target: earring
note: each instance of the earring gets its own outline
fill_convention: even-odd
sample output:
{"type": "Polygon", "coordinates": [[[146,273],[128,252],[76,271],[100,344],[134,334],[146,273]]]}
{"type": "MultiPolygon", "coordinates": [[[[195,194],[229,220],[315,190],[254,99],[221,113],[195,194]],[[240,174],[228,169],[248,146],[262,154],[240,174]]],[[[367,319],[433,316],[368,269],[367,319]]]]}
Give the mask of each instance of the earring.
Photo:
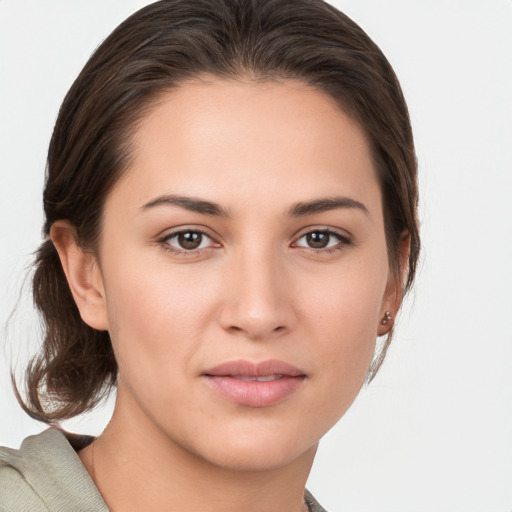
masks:
{"type": "Polygon", "coordinates": [[[389,311],[386,311],[384,315],[384,316],[380,322],[381,325],[386,325],[392,319],[391,315],[389,311]]]}

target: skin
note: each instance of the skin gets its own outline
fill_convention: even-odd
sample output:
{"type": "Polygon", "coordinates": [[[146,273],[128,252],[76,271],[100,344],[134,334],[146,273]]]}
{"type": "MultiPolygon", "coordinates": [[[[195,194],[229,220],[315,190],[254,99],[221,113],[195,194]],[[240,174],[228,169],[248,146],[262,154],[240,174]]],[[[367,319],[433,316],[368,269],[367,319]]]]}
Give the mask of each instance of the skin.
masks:
{"type": "MultiPolygon", "coordinates": [[[[386,310],[394,317],[399,305],[401,278],[390,273],[385,240],[381,194],[366,138],[358,124],[341,111],[329,97],[299,82],[212,81],[187,84],[163,96],[139,126],[135,136],[133,161],[106,201],[98,257],[84,253],[75,245],[72,226],[65,221],[55,222],[51,233],[83,320],[96,329],[108,329],[120,369],[115,414],[102,435],[79,454],[111,510],[302,511],[302,495],[319,440],[349,408],[363,382],[374,351],[376,336],[385,334],[393,323],[379,324],[386,310]],[[307,375],[299,389],[278,404],[267,407],[246,407],[227,400],[205,383],[204,372],[208,368],[237,358],[256,362],[277,358],[298,367],[307,375]],[[225,215],[196,212],[162,200],[162,196],[182,196],[217,203],[225,215]],[[296,205],[333,197],[350,198],[351,204],[290,216],[296,205]],[[199,250],[182,249],[175,231],[204,232],[199,250]],[[310,248],[310,231],[328,241],[326,248],[310,248]]],[[[407,248],[400,248],[405,261],[407,248]]]]}

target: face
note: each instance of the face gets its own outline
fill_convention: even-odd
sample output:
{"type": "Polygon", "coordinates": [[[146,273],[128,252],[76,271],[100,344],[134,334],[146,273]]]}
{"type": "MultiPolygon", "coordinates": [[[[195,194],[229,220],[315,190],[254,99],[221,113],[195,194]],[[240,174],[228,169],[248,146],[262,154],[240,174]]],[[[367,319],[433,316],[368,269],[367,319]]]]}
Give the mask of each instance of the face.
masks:
{"type": "Polygon", "coordinates": [[[385,242],[381,195],[367,141],[360,127],[339,109],[329,97],[298,82],[251,83],[216,81],[189,84],[165,95],[141,123],[134,138],[134,159],[106,201],[99,253],[100,280],[109,329],[119,367],[118,405],[176,446],[215,465],[232,468],[279,467],[316,448],[318,440],[347,410],[363,383],[372,356],[380,320],[394,298],[385,242]]]}

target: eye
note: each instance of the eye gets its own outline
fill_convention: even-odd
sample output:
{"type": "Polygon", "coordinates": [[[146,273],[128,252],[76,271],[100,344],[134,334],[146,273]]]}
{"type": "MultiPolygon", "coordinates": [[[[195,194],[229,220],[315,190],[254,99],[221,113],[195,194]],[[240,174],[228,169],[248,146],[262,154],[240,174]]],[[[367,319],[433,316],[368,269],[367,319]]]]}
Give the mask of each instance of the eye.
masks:
{"type": "Polygon", "coordinates": [[[206,233],[198,230],[183,230],[181,231],[172,233],[165,236],[160,242],[164,247],[167,250],[180,253],[196,251],[217,245],[206,233]]]}
{"type": "Polygon", "coordinates": [[[302,235],[294,244],[296,246],[315,250],[336,249],[350,244],[350,240],[339,233],[329,230],[324,229],[322,230],[313,230],[302,235]]]}

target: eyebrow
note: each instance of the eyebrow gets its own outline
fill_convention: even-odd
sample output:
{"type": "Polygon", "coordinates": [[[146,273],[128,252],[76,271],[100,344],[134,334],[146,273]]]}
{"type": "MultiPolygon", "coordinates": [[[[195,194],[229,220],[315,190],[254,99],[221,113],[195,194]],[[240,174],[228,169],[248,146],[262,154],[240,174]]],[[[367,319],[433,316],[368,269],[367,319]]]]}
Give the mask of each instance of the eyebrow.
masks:
{"type": "MultiPolygon", "coordinates": [[[[145,210],[160,206],[177,206],[190,211],[206,215],[224,217],[230,217],[229,212],[219,204],[206,200],[192,197],[177,195],[162,195],[144,204],[140,209],[145,210]]],[[[329,211],[340,208],[347,209],[358,209],[369,217],[369,212],[364,204],[354,199],[347,197],[330,197],[318,199],[308,202],[300,202],[295,205],[288,211],[288,215],[292,217],[300,217],[329,211]]]]}
{"type": "Polygon", "coordinates": [[[293,217],[300,217],[328,211],[340,208],[347,209],[357,209],[361,211],[366,215],[369,216],[369,212],[364,204],[354,199],[347,197],[330,197],[311,201],[309,202],[299,202],[289,210],[289,215],[293,217]]]}
{"type": "Polygon", "coordinates": [[[213,202],[197,198],[177,195],[164,195],[156,198],[143,205],[141,209],[146,210],[154,207],[166,205],[169,206],[177,206],[190,211],[212,216],[228,217],[229,215],[228,211],[221,206],[213,202]]]}

